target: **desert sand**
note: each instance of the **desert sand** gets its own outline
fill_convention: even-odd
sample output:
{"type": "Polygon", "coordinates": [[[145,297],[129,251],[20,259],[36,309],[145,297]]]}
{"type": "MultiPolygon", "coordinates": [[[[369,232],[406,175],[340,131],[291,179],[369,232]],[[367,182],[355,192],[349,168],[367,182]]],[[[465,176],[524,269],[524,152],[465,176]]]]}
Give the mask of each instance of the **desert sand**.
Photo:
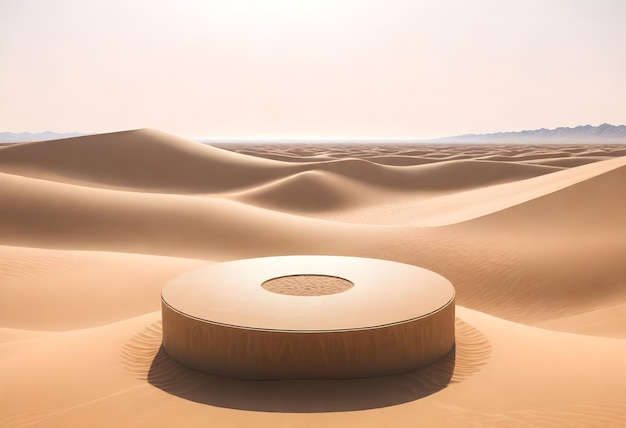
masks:
{"type": "Polygon", "coordinates": [[[152,129],[0,146],[0,427],[218,426],[300,426],[359,427],[390,426],[609,427],[626,426],[626,146],[622,145],[282,145],[203,145],[152,129]],[[384,377],[344,380],[243,381],[194,371],[173,361],[161,348],[161,290],[169,280],[187,271],[220,262],[255,257],[304,254],[368,257],[413,264],[445,276],[456,288],[456,347],[445,358],[414,372],[384,377]]]}

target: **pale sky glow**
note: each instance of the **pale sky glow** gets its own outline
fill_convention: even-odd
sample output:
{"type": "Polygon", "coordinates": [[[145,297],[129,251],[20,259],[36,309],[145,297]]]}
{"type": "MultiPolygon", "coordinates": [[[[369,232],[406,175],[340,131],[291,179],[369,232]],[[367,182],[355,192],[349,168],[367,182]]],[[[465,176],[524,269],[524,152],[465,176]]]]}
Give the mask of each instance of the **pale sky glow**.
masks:
{"type": "Polygon", "coordinates": [[[604,123],[626,124],[626,0],[309,0],[0,0],[0,131],[105,132],[150,127],[185,136],[215,139],[270,138],[427,138],[441,136],[604,123]]]}

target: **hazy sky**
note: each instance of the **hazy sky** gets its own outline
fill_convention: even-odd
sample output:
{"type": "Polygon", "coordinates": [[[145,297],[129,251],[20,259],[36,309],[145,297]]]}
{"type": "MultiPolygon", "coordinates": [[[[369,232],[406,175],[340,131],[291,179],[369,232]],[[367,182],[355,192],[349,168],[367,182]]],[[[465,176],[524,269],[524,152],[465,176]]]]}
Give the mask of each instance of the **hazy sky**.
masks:
{"type": "Polygon", "coordinates": [[[189,137],[233,138],[415,138],[603,123],[626,124],[626,0],[307,0],[0,0],[0,131],[60,131],[103,132],[150,127],[189,137]]]}

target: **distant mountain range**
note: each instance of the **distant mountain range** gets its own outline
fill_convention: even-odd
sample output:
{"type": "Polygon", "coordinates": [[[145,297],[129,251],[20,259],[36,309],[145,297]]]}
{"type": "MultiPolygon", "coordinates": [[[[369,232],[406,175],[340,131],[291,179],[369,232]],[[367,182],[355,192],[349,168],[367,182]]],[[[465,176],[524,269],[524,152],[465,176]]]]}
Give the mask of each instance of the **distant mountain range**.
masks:
{"type": "Polygon", "coordinates": [[[0,143],[8,143],[25,142],[36,141],[49,140],[73,137],[81,136],[86,134],[79,133],[75,132],[67,133],[59,133],[48,131],[38,133],[20,132],[22,133],[4,132],[0,132],[0,143]]]}
{"type": "Polygon", "coordinates": [[[626,126],[622,125],[616,126],[608,124],[603,124],[598,126],[584,125],[571,128],[567,127],[561,127],[554,129],[547,129],[527,130],[516,132],[502,132],[487,134],[469,134],[442,138],[435,140],[440,142],[461,143],[527,143],[550,142],[562,143],[570,142],[574,143],[578,142],[591,143],[595,142],[608,143],[612,142],[617,143],[626,143],[626,126]]]}
{"type": "MultiPolygon", "coordinates": [[[[598,126],[584,125],[571,128],[567,127],[561,127],[554,129],[547,129],[527,130],[516,132],[502,132],[487,134],[468,134],[427,140],[431,142],[452,143],[540,143],[544,142],[563,143],[626,143],[626,125],[615,126],[608,124],[603,124],[598,126]]],[[[74,132],[68,133],[59,133],[47,131],[40,133],[34,133],[24,132],[20,133],[0,132],[0,143],[11,143],[48,140],[81,136],[86,134],[74,132]]]]}

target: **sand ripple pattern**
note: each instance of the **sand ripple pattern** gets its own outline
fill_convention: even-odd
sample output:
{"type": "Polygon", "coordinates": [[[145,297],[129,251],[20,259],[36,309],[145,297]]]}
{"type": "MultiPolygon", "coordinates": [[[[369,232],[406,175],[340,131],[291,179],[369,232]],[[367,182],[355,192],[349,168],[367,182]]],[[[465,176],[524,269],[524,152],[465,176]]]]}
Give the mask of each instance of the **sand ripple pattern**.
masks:
{"type": "Polygon", "coordinates": [[[491,354],[490,344],[482,333],[457,317],[456,324],[456,346],[442,359],[426,367],[404,374],[374,378],[343,380],[298,380],[257,382],[225,378],[187,368],[169,357],[161,347],[161,321],[151,324],[132,338],[122,349],[122,359],[125,367],[139,378],[166,392],[188,400],[220,407],[254,411],[303,413],[360,410],[390,406],[420,399],[468,378],[486,364],[491,354]]]}
{"type": "Polygon", "coordinates": [[[626,426],[626,403],[615,401],[608,401],[596,403],[574,404],[546,409],[524,409],[516,411],[497,413],[479,413],[468,411],[462,411],[457,408],[455,412],[451,412],[447,422],[454,426],[465,426],[468,420],[473,422],[468,426],[524,428],[530,427],[555,428],[559,427],[578,428],[593,428],[622,427],[626,426]]]}
{"type": "Polygon", "coordinates": [[[4,247],[0,246],[1,255],[0,260],[0,280],[7,282],[10,280],[38,278],[41,274],[50,274],[75,271],[80,264],[80,259],[74,255],[67,254],[59,255],[43,249],[30,249],[13,253],[11,247],[4,247]]]}

